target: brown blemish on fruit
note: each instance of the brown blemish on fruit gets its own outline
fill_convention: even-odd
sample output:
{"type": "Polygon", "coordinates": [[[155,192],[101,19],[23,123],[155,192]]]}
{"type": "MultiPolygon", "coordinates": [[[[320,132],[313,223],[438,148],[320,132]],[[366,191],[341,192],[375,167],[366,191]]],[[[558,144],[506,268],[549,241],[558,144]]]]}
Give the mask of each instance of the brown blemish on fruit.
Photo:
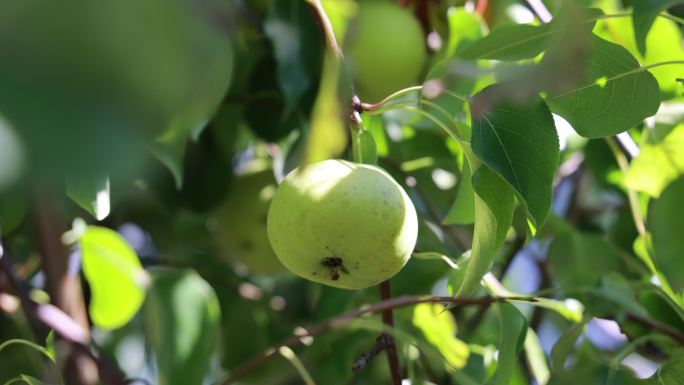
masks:
{"type": "Polygon", "coordinates": [[[340,271],[346,274],[349,274],[349,272],[345,266],[344,266],[342,258],[338,257],[326,257],[321,260],[321,265],[328,269],[331,279],[335,281],[340,278],[340,271]]]}

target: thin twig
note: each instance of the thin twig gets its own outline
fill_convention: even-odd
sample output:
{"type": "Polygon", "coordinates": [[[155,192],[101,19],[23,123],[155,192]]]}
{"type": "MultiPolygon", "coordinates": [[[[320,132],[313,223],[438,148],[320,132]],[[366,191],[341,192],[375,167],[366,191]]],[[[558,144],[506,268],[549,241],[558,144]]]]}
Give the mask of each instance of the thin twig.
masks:
{"type": "MultiPolygon", "coordinates": [[[[401,385],[402,380],[400,371],[399,364],[394,337],[388,334],[385,338],[385,348],[387,355],[393,385],[401,385]]],[[[392,307],[382,311],[382,320],[384,324],[390,328],[394,328],[393,311],[392,307]]],[[[381,300],[389,300],[392,298],[391,293],[391,287],[388,279],[380,284],[381,300]]]]}
{"type": "Polygon", "coordinates": [[[352,366],[352,371],[356,372],[357,371],[362,369],[367,366],[371,359],[381,352],[386,349],[386,339],[390,336],[384,333],[377,337],[376,342],[371,349],[364,353],[356,360],[352,366]]]}
{"type": "MultiPolygon", "coordinates": [[[[54,307],[59,309],[71,320],[85,330],[82,335],[86,340],[79,343],[87,343],[90,339],[89,324],[79,276],[77,272],[69,266],[69,252],[61,240],[61,236],[66,230],[59,207],[51,189],[44,186],[37,186],[33,198],[32,216],[38,251],[42,262],[42,269],[45,275],[46,287],[50,300],[54,307]]],[[[63,354],[64,363],[63,374],[68,383],[78,385],[93,385],[99,382],[96,366],[81,349],[70,349],[63,354]]],[[[47,310],[51,316],[51,308],[39,308],[47,310]]]]}
{"type": "Polygon", "coordinates": [[[37,335],[45,334],[43,328],[51,329],[63,340],[69,343],[73,351],[87,358],[96,364],[100,376],[108,385],[127,385],[122,373],[108,360],[101,356],[96,356],[89,345],[90,337],[89,331],[85,329],[68,315],[52,304],[38,304],[29,297],[28,291],[16,273],[6,248],[4,254],[0,253],[0,270],[6,277],[10,287],[20,299],[22,308],[26,316],[37,335]]]}
{"type": "Polygon", "coordinates": [[[372,305],[352,310],[312,326],[299,332],[295,335],[288,337],[259,355],[254,357],[231,373],[229,377],[216,384],[227,385],[235,382],[271,359],[278,351],[279,347],[286,346],[292,348],[304,343],[311,338],[337,328],[344,326],[365,315],[381,313],[385,310],[412,306],[423,303],[434,303],[451,304],[465,306],[488,306],[493,303],[512,301],[537,302],[535,298],[527,296],[511,296],[507,297],[489,296],[477,298],[467,298],[436,296],[403,296],[381,301],[372,305]]]}

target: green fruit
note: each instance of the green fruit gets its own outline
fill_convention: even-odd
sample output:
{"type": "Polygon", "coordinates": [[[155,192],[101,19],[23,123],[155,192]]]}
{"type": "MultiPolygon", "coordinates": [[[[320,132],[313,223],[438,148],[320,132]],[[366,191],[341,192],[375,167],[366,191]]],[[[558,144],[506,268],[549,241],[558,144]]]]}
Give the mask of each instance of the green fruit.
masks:
{"type": "Polygon", "coordinates": [[[226,199],[214,214],[215,224],[214,234],[222,256],[231,261],[236,261],[247,267],[252,274],[261,275],[269,275],[283,270],[268,241],[266,225],[269,203],[277,186],[272,170],[266,161],[257,160],[251,163],[245,173],[237,177],[233,187],[226,199]]]}
{"type": "Polygon", "coordinates": [[[373,2],[361,4],[357,18],[350,28],[345,52],[353,67],[356,92],[363,101],[375,102],[400,89],[413,85],[418,81],[426,60],[426,47],[424,34],[418,22],[409,11],[392,3],[382,3],[373,2]]]}
{"type": "Polygon", "coordinates": [[[373,286],[397,274],[408,260],[416,243],[418,226],[415,208],[404,190],[383,170],[375,166],[360,164],[339,160],[327,160],[297,168],[286,177],[274,195],[268,215],[268,235],[274,250],[283,265],[296,274],[307,279],[335,287],[349,289],[358,289],[373,286]]]}

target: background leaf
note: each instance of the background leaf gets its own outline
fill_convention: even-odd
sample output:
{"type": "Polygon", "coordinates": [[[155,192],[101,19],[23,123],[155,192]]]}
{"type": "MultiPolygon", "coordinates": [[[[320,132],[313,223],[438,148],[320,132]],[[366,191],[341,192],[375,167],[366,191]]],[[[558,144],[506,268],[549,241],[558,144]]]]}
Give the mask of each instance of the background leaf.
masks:
{"type": "Polygon", "coordinates": [[[84,180],[73,177],[67,179],[66,184],[66,193],[73,201],[99,221],[103,220],[109,215],[111,208],[110,190],[109,179],[106,175],[98,178],[94,177],[84,180]]]}
{"type": "Polygon", "coordinates": [[[668,184],[684,173],[684,152],[681,151],[684,147],[684,125],[678,125],[660,141],[653,143],[647,143],[641,146],[639,155],[632,161],[624,177],[624,183],[628,188],[646,193],[653,197],[658,197],[668,184]]]}
{"type": "Polygon", "coordinates": [[[588,323],[588,319],[586,319],[581,322],[573,325],[564,333],[559,338],[554,345],[551,354],[552,366],[553,372],[561,372],[565,370],[564,366],[567,358],[576,344],[577,340],[583,333],[588,323]]]}
{"type": "Polygon", "coordinates": [[[514,367],[517,361],[517,353],[522,349],[526,337],[526,333],[528,325],[526,319],[514,305],[507,303],[501,303],[497,305],[499,311],[500,333],[500,342],[498,348],[497,368],[495,376],[489,384],[496,385],[510,385],[513,374],[514,367]]]}
{"type": "Polygon", "coordinates": [[[640,1],[634,1],[632,18],[634,29],[634,34],[639,50],[642,54],[646,54],[646,37],[659,13],[674,4],[682,3],[682,0],[656,0],[640,1]]]}
{"type": "Polygon", "coordinates": [[[303,96],[314,83],[313,75],[321,54],[320,35],[309,6],[303,1],[273,1],[264,25],[264,31],[273,45],[275,58],[277,63],[278,83],[285,96],[286,104],[284,115],[289,114],[303,96]]]}
{"type": "Polygon", "coordinates": [[[648,225],[652,235],[654,252],[654,260],[659,269],[665,275],[676,290],[684,289],[684,266],[681,262],[684,255],[684,243],[680,242],[679,238],[684,225],[684,199],[684,178],[680,177],[666,188],[658,199],[654,201],[649,216],[648,225]]]}
{"type": "Polygon", "coordinates": [[[129,321],[137,312],[143,303],[145,296],[144,288],[148,279],[135,252],[127,242],[117,232],[103,227],[93,226],[88,226],[80,241],[84,274],[91,288],[92,298],[89,308],[90,315],[95,325],[104,329],[112,329],[120,327],[129,321]]]}
{"type": "Polygon", "coordinates": [[[147,338],[154,351],[157,363],[158,385],[198,385],[202,384],[211,363],[211,357],[216,350],[220,318],[220,308],[216,295],[210,285],[194,272],[186,270],[159,269],[150,271],[152,282],[144,310],[147,338]]]}

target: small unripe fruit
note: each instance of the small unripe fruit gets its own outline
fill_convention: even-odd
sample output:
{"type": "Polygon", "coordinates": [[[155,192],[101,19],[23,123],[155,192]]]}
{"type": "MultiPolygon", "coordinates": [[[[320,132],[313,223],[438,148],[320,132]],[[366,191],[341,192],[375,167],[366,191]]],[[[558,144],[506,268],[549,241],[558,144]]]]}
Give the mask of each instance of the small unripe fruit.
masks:
{"type": "Polygon", "coordinates": [[[358,16],[350,26],[346,44],[345,55],[351,62],[354,75],[354,82],[357,93],[364,102],[376,102],[394,92],[417,83],[426,60],[426,44],[422,29],[415,17],[407,10],[392,3],[369,2],[360,4],[358,16]]]}
{"type": "Polygon", "coordinates": [[[222,257],[230,261],[239,263],[247,267],[251,274],[260,275],[268,275],[284,270],[270,246],[266,229],[266,223],[269,204],[277,185],[271,168],[267,161],[255,159],[244,173],[236,177],[233,188],[224,201],[214,213],[214,234],[222,257]]]}
{"type": "Polygon", "coordinates": [[[268,235],[273,249],[283,265],[297,275],[313,281],[344,289],[359,289],[369,287],[388,279],[398,273],[408,260],[416,243],[418,226],[415,208],[404,190],[383,170],[375,166],[338,160],[327,160],[297,168],[288,175],[277,189],[270,206],[268,217],[268,235]]]}

